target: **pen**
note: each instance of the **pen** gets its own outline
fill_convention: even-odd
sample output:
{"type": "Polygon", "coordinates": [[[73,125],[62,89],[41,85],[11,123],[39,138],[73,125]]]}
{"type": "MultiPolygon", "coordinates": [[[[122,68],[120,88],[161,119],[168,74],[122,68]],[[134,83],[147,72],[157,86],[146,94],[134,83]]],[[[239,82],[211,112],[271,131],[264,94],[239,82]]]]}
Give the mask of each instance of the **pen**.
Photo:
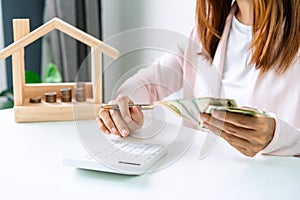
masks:
{"type": "MultiPolygon", "coordinates": [[[[128,104],[129,109],[130,108],[134,106],[135,106],[141,109],[142,110],[152,110],[154,107],[154,105],[150,104],[128,104]]],[[[119,110],[119,106],[116,104],[102,104],[101,107],[101,109],[114,110],[119,110]]]]}

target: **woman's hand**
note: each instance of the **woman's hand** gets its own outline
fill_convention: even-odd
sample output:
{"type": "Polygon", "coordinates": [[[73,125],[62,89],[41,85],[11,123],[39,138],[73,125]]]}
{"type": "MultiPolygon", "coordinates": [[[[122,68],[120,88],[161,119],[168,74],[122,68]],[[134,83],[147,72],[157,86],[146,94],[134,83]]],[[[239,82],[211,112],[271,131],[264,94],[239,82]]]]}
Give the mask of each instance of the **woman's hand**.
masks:
{"type": "Polygon", "coordinates": [[[110,104],[117,104],[119,108],[119,110],[112,110],[100,109],[99,113],[99,117],[96,120],[97,123],[100,129],[100,130],[109,135],[110,134],[120,135],[124,137],[127,137],[130,133],[131,132],[137,129],[142,127],[144,119],[144,117],[143,113],[139,108],[134,106],[130,108],[128,106],[129,102],[130,103],[134,104],[132,100],[131,100],[126,96],[119,95],[116,100],[111,101],[110,104]]]}
{"type": "Polygon", "coordinates": [[[202,113],[200,117],[203,121],[203,125],[215,134],[219,135],[240,152],[249,157],[253,157],[259,152],[265,148],[272,140],[274,135],[275,129],[275,121],[273,118],[262,116],[255,116],[253,117],[240,114],[221,111],[214,110],[212,115],[202,113]]]}

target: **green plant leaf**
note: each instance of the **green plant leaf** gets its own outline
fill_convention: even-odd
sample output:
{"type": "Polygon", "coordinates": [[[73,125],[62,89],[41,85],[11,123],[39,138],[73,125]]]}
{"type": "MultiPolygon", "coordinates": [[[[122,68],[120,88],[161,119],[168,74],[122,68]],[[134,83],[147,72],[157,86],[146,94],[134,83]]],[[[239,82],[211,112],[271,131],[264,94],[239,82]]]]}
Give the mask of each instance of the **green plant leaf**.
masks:
{"type": "Polygon", "coordinates": [[[12,94],[13,94],[13,88],[11,88],[13,87],[9,88],[5,90],[3,90],[0,94],[0,96],[6,96],[7,93],[12,94]]]}
{"type": "Polygon", "coordinates": [[[57,83],[62,82],[62,77],[56,65],[52,63],[49,63],[47,67],[46,68],[45,74],[43,80],[44,83],[57,83]]]}
{"type": "Polygon", "coordinates": [[[10,88],[5,90],[0,93],[0,97],[5,97],[9,100],[13,101],[13,88],[10,88]]]}
{"type": "Polygon", "coordinates": [[[25,73],[25,82],[28,83],[41,83],[41,80],[39,75],[35,72],[28,70],[26,70],[25,73]]]}
{"type": "Polygon", "coordinates": [[[5,109],[12,108],[14,106],[14,102],[10,100],[2,102],[0,100],[0,109],[5,109]]]}
{"type": "Polygon", "coordinates": [[[0,110],[2,109],[6,109],[11,108],[15,105],[14,104],[13,89],[14,88],[9,88],[5,90],[0,93],[0,97],[6,98],[5,102],[4,100],[3,102],[1,98],[0,102],[0,110]]]}

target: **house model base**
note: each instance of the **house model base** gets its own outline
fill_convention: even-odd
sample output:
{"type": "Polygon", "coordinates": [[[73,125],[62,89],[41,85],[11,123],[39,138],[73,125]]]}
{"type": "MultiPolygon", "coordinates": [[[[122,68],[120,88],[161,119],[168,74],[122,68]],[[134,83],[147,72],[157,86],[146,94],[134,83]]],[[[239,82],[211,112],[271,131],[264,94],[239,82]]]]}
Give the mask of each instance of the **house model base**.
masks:
{"type": "Polygon", "coordinates": [[[95,119],[99,111],[102,100],[102,52],[113,58],[117,58],[119,56],[119,52],[112,47],[84,32],[57,18],[54,18],[48,22],[31,32],[30,33],[29,19],[13,19],[14,40],[15,42],[4,49],[0,51],[0,60],[6,59],[7,57],[12,56],[13,78],[14,100],[14,106],[15,122],[35,122],[58,121],[95,119]],[[60,102],[60,89],[66,88],[70,88],[74,91],[75,83],[41,84],[25,84],[25,77],[24,48],[28,45],[55,29],[56,29],[91,47],[92,79],[92,83],[86,83],[85,89],[87,101],[83,102],[78,102],[74,101],[74,92],[72,94],[73,102],[60,102]],[[46,92],[57,92],[57,102],[53,103],[46,103],[44,97],[46,92]],[[30,98],[38,96],[43,98],[42,103],[30,103],[30,98]]]}
{"type": "Polygon", "coordinates": [[[87,120],[96,118],[101,104],[97,104],[94,102],[92,88],[92,83],[86,83],[86,96],[87,98],[85,102],[75,102],[74,92],[73,93],[72,102],[61,102],[59,94],[60,94],[60,89],[65,88],[70,88],[74,91],[74,87],[76,83],[62,83],[60,84],[25,84],[24,91],[24,103],[20,106],[14,106],[15,122],[34,122],[57,121],[80,120],[87,120]],[[49,103],[45,102],[44,94],[49,91],[57,93],[57,101],[54,103],[49,103]],[[42,97],[41,103],[30,103],[30,97],[42,97]]]}

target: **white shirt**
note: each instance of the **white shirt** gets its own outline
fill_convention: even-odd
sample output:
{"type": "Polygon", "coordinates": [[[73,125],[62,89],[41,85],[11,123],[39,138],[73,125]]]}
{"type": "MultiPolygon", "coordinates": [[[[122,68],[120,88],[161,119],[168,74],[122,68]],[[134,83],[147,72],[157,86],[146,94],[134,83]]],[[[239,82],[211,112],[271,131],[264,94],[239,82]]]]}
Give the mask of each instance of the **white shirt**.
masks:
{"type": "Polygon", "coordinates": [[[223,95],[225,98],[236,99],[238,106],[247,106],[248,104],[249,94],[251,94],[254,87],[255,82],[258,75],[258,72],[253,65],[247,65],[251,59],[251,55],[249,49],[250,45],[252,41],[252,27],[245,25],[238,21],[236,17],[234,16],[231,29],[229,36],[227,47],[226,57],[223,75],[222,82],[223,95]]]}

